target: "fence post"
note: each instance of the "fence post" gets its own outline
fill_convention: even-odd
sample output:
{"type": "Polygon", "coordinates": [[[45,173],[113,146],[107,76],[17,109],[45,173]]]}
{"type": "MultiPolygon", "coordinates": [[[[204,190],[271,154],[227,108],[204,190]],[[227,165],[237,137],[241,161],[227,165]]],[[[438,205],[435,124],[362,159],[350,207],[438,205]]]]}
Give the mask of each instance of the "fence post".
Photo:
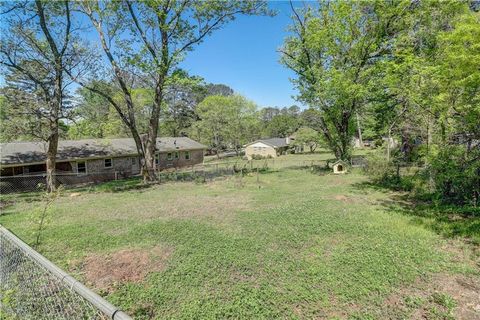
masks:
{"type": "Polygon", "coordinates": [[[259,169],[257,165],[256,175],[257,185],[259,182],[259,169]]]}
{"type": "Polygon", "coordinates": [[[114,173],[114,177],[115,181],[118,180],[118,173],[116,170],[114,173]]]}

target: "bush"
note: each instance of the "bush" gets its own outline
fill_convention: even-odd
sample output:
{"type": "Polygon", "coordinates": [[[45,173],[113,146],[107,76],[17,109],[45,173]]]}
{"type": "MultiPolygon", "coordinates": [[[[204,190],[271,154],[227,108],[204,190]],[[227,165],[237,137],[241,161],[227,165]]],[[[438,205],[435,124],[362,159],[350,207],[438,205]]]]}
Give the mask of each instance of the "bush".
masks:
{"type": "Polygon", "coordinates": [[[400,153],[392,153],[392,159],[388,162],[385,156],[385,152],[382,148],[376,151],[368,154],[365,159],[366,164],[364,168],[365,173],[372,178],[373,181],[381,186],[390,188],[396,190],[411,191],[414,189],[423,189],[423,183],[415,176],[401,177],[400,172],[400,153]]]}
{"type": "Polygon", "coordinates": [[[395,168],[392,161],[387,161],[382,150],[382,152],[373,152],[366,156],[366,164],[364,168],[365,173],[371,177],[375,180],[381,180],[395,173],[395,168]]]}
{"type": "Polygon", "coordinates": [[[252,157],[253,160],[261,160],[265,159],[265,157],[261,155],[257,154],[253,154],[252,157]]]}
{"type": "Polygon", "coordinates": [[[367,162],[364,171],[372,178],[375,183],[397,190],[414,191],[418,197],[428,200],[436,200],[440,203],[447,204],[477,206],[480,202],[480,148],[468,150],[465,145],[447,145],[440,147],[432,146],[427,157],[426,150],[423,146],[418,148],[420,157],[416,158],[416,165],[427,164],[415,174],[400,176],[400,165],[401,153],[392,154],[392,161],[387,161],[382,150],[369,154],[366,158],[367,162]]]}
{"type": "Polygon", "coordinates": [[[479,204],[480,200],[480,148],[468,151],[464,145],[453,145],[448,146],[444,146],[439,150],[433,150],[428,160],[429,165],[428,168],[429,174],[438,198],[444,203],[457,204],[470,204],[475,206],[479,204]]]}

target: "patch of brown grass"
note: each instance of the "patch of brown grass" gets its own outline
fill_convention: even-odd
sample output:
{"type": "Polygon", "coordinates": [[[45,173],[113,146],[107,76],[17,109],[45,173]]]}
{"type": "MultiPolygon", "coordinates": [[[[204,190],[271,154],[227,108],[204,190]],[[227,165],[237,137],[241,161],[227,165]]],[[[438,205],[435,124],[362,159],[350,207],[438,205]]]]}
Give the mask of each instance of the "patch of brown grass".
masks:
{"type": "Polygon", "coordinates": [[[480,279],[473,276],[457,275],[445,274],[443,273],[434,275],[428,279],[419,279],[412,285],[399,290],[385,299],[384,306],[388,314],[392,312],[396,313],[400,312],[408,316],[408,319],[428,319],[438,317],[439,315],[432,314],[432,310],[439,310],[441,314],[446,315],[450,313],[456,319],[473,320],[480,319],[480,279]],[[448,307],[437,301],[435,297],[440,295],[445,295],[453,299],[455,305],[450,312],[448,307]]]}
{"type": "Polygon", "coordinates": [[[121,283],[132,282],[140,282],[144,280],[147,275],[152,272],[159,272],[164,270],[173,251],[171,247],[162,247],[158,246],[150,249],[131,248],[127,249],[123,249],[108,255],[100,254],[90,254],[83,262],[83,270],[86,280],[96,288],[107,291],[112,291],[115,286],[121,283]]]}
{"type": "Polygon", "coordinates": [[[341,202],[347,204],[364,204],[371,203],[371,201],[369,198],[350,194],[334,194],[336,195],[327,196],[326,195],[325,200],[330,201],[336,201],[341,202]]]}
{"type": "MultiPolygon", "coordinates": [[[[102,219],[108,220],[115,219],[119,220],[128,219],[142,220],[142,221],[154,219],[181,219],[212,218],[216,220],[223,221],[231,219],[237,211],[239,211],[251,208],[251,202],[248,196],[244,194],[197,194],[179,192],[167,198],[152,191],[150,195],[143,200],[131,201],[119,199],[110,207],[101,199],[93,199],[101,204],[105,203],[105,207],[93,209],[93,207],[83,211],[81,217],[71,217],[74,219],[87,219],[91,217],[97,220],[102,219]]],[[[82,201],[89,201],[88,197],[97,197],[97,195],[90,195],[82,201]]],[[[155,190],[161,194],[161,190],[155,190]]]]}
{"type": "Polygon", "coordinates": [[[226,219],[238,210],[244,210],[249,208],[250,203],[245,195],[198,195],[187,195],[174,199],[170,202],[159,203],[159,209],[162,213],[161,216],[166,216],[172,218],[178,218],[207,217],[218,218],[222,220],[226,219]]]}

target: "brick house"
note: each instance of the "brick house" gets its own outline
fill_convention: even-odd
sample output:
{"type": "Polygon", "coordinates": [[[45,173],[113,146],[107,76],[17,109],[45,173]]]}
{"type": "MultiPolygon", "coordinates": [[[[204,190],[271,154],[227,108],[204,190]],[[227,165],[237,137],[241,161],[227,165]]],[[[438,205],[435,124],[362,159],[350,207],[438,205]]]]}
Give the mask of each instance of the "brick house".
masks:
{"type": "MultiPolygon", "coordinates": [[[[64,140],[59,142],[57,155],[56,170],[59,177],[63,176],[73,183],[102,181],[120,178],[140,174],[140,161],[134,140],[130,138],[121,138],[119,139],[102,139],[64,140]]],[[[46,142],[16,142],[14,143],[4,143],[0,144],[1,155],[0,160],[0,176],[4,177],[13,176],[29,176],[46,174],[46,142]]],[[[205,146],[187,137],[163,137],[157,139],[157,149],[155,161],[158,170],[186,167],[202,163],[205,146]]]]}

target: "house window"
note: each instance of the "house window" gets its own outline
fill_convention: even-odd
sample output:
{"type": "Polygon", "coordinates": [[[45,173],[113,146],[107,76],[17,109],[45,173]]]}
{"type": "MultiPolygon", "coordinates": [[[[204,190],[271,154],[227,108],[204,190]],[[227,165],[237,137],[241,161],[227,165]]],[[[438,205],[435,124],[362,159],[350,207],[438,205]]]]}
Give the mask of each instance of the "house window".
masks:
{"type": "Polygon", "coordinates": [[[179,159],[179,152],[175,152],[175,159],[179,159]]]}
{"type": "Polygon", "coordinates": [[[104,159],[104,167],[107,168],[112,168],[113,166],[113,160],[110,158],[106,159],[104,159]]]}
{"type": "Polygon", "coordinates": [[[86,162],[84,161],[80,161],[82,162],[77,162],[77,173],[80,174],[85,174],[87,173],[86,166],[86,162]]]}
{"type": "Polygon", "coordinates": [[[185,160],[190,160],[190,153],[191,152],[187,151],[185,153],[185,160]]]}
{"type": "Polygon", "coordinates": [[[159,165],[160,159],[159,158],[159,154],[157,154],[159,153],[155,154],[155,165],[159,165]]]}
{"type": "Polygon", "coordinates": [[[131,160],[131,165],[134,166],[137,164],[136,158],[134,157],[132,157],[131,160]]]}
{"type": "Polygon", "coordinates": [[[172,153],[167,153],[167,160],[172,160],[173,158],[173,157],[172,153]]]}

